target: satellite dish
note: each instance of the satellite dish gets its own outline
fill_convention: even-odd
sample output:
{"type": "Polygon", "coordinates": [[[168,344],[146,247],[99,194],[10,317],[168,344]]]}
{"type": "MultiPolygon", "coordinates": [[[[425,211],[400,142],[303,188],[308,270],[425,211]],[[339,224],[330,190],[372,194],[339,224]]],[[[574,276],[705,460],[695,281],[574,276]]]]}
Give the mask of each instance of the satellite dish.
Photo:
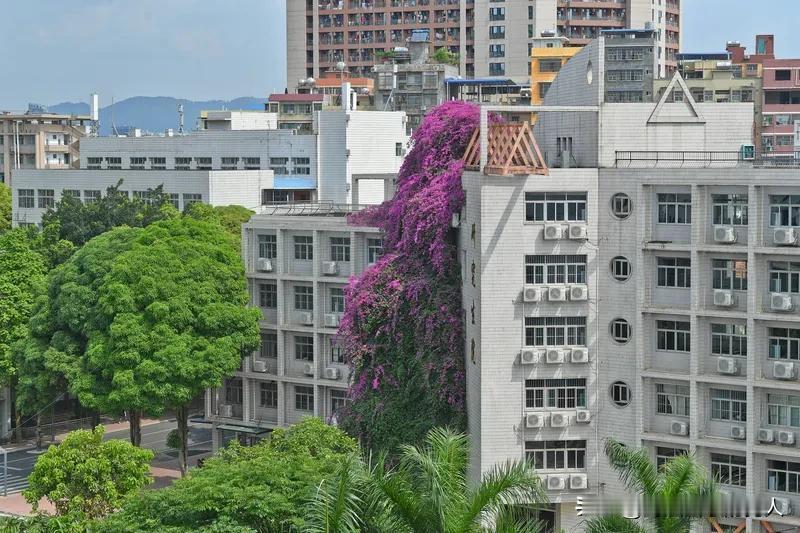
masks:
{"type": "Polygon", "coordinates": [[[336,70],[340,71],[344,71],[346,67],[346,64],[342,61],[340,61],[336,63],[336,70]]]}

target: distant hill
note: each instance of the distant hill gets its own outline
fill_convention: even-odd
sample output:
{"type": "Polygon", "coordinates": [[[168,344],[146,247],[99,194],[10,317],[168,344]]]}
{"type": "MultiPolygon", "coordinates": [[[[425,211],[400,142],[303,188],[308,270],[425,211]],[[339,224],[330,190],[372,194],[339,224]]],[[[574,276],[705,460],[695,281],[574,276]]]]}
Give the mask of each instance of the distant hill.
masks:
{"type": "MultiPolygon", "coordinates": [[[[238,110],[263,110],[266,98],[242,97],[228,101],[222,100],[194,101],[169,97],[151,97],[137,96],[113,103],[113,123],[119,128],[127,125],[156,133],[165,131],[167,128],[178,129],[178,104],[184,104],[184,126],[187,131],[194,130],[201,110],[217,110],[221,109],[238,110]]],[[[48,106],[48,110],[55,113],[89,114],[89,104],[66,102],[48,106]]],[[[112,117],[112,105],[100,109],[100,135],[111,135],[112,117]]]]}

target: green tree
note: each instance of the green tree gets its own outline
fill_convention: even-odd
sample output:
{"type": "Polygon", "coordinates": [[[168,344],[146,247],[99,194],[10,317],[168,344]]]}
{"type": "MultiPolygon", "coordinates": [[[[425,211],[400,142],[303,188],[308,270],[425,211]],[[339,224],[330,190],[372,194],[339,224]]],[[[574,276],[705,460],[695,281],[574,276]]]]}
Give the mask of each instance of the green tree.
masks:
{"type": "Polygon", "coordinates": [[[238,244],[241,240],[242,224],[248,221],[255,212],[239,205],[219,206],[212,206],[202,203],[193,203],[186,210],[186,215],[199,220],[204,220],[221,224],[236,240],[238,244]]]}
{"type": "Polygon", "coordinates": [[[0,233],[10,230],[12,223],[12,193],[10,187],[3,183],[0,183],[0,233]]]}
{"type": "Polygon", "coordinates": [[[45,498],[53,504],[58,515],[68,517],[74,522],[96,519],[107,515],[120,507],[126,497],[152,481],[149,472],[149,464],[153,457],[153,451],[133,447],[130,443],[119,440],[103,440],[103,427],[99,426],[92,431],[84,430],[72,431],[60,444],[52,446],[39,457],[29,478],[29,488],[24,491],[24,498],[37,510],[41,499],[45,498]]]}
{"type": "Polygon", "coordinates": [[[343,432],[316,418],[307,418],[287,429],[275,429],[269,438],[252,447],[243,447],[234,441],[214,457],[207,460],[202,468],[191,470],[187,476],[165,489],[142,491],[124,505],[122,510],[99,524],[98,531],[111,533],[217,531],[221,532],[294,531],[304,527],[307,503],[313,498],[322,480],[335,474],[344,459],[357,452],[357,442],[343,432]]]}
{"type": "Polygon", "coordinates": [[[178,457],[185,472],[189,401],[207,388],[218,386],[224,376],[232,374],[240,364],[242,355],[254,350],[259,345],[258,310],[247,307],[248,299],[242,263],[233,241],[222,226],[185,217],[162,220],[143,228],[117,228],[92,239],[48,276],[48,299],[31,321],[34,339],[48,346],[46,366],[63,374],[82,405],[108,413],[130,413],[132,443],[140,443],[139,421],[142,413],[158,416],[168,409],[175,409],[182,446],[178,457]]]}
{"type": "Polygon", "coordinates": [[[618,512],[586,521],[586,530],[590,533],[643,533],[647,532],[670,533],[688,533],[693,523],[711,516],[712,503],[715,492],[715,484],[693,455],[683,454],[670,459],[660,469],[652,462],[646,449],[632,449],[612,439],[607,439],[605,445],[605,452],[613,469],[617,471],[620,479],[626,489],[642,498],[649,508],[649,514],[655,516],[637,521],[628,519],[618,512]],[[678,513],[680,509],[692,509],[688,516],[678,513]]]}
{"type": "Polygon", "coordinates": [[[354,458],[344,462],[336,474],[324,482],[309,509],[309,531],[325,533],[385,532],[442,533],[467,533],[487,531],[485,523],[495,524],[490,531],[513,532],[528,532],[541,531],[541,524],[532,519],[515,519],[512,513],[520,507],[534,508],[548,501],[540,480],[530,464],[523,461],[511,462],[496,466],[483,476],[480,484],[472,488],[467,481],[468,437],[443,428],[434,428],[428,434],[423,446],[401,446],[397,467],[386,467],[385,456],[370,466],[354,458]]]}
{"type": "Polygon", "coordinates": [[[439,47],[434,53],[431,57],[434,62],[439,63],[455,66],[459,66],[459,55],[455,53],[451,52],[445,47],[439,47]]]}

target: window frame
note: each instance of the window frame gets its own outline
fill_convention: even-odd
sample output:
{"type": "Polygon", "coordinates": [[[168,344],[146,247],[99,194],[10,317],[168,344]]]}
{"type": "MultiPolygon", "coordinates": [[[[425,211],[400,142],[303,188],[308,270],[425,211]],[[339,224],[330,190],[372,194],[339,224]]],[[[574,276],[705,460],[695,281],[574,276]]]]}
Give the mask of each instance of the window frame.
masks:
{"type": "Polygon", "coordinates": [[[800,462],[771,459],[767,459],[767,464],[766,489],[769,491],[800,494],[800,462]],[[783,476],[783,482],[780,481],[783,476]]]}
{"type": "Polygon", "coordinates": [[[258,257],[261,259],[277,259],[277,234],[258,234],[258,257]]]}
{"type": "Polygon", "coordinates": [[[749,221],[748,194],[712,194],[712,225],[718,225],[737,226],[744,227],[748,226],[749,221]]]}
{"type": "Polygon", "coordinates": [[[747,338],[746,325],[731,323],[711,323],[709,328],[711,336],[710,345],[710,352],[712,356],[733,357],[747,357],[747,338]],[[738,346],[738,350],[734,348],[738,346]]]}
{"type": "Polygon", "coordinates": [[[583,347],[587,346],[587,328],[585,316],[569,316],[532,317],[528,316],[524,320],[525,346],[541,348],[550,347],[563,347],[572,346],[583,347]],[[576,341],[570,344],[569,340],[576,341]]]}
{"type": "Polygon", "coordinates": [[[655,383],[656,387],[656,415],[671,416],[676,417],[689,418],[691,410],[691,402],[690,389],[688,385],[681,385],[670,383],[655,383]]]}
{"type": "Polygon", "coordinates": [[[259,281],[258,284],[259,307],[263,309],[277,309],[278,296],[277,283],[268,281],[259,281]]]}
{"type": "Polygon", "coordinates": [[[730,290],[740,292],[747,292],[747,259],[722,259],[712,258],[711,262],[712,280],[712,289],[730,290]],[[745,266],[742,270],[740,265],[745,266]],[[742,271],[745,276],[741,276],[742,271]]]}
{"type": "Polygon", "coordinates": [[[259,407],[273,409],[278,407],[278,382],[269,380],[271,381],[261,381],[259,384],[259,407]]]}
{"type": "Polygon", "coordinates": [[[586,223],[588,218],[588,193],[575,191],[561,192],[543,192],[527,191],[525,195],[525,222],[538,223],[586,223]]]}
{"type": "Polygon", "coordinates": [[[586,254],[566,255],[526,254],[524,258],[525,264],[525,284],[544,285],[587,284],[587,258],[586,254]]]}
{"type": "Polygon", "coordinates": [[[565,439],[563,440],[526,440],[524,446],[525,457],[534,465],[537,472],[571,471],[581,471],[586,469],[587,440],[577,439],[565,439]]]}
{"type": "Polygon", "coordinates": [[[294,285],[294,308],[296,311],[307,312],[313,312],[314,308],[313,302],[314,294],[313,286],[305,285],[294,285]]]}
{"type": "Polygon", "coordinates": [[[633,211],[633,201],[627,193],[619,192],[612,195],[610,199],[610,206],[612,214],[614,217],[620,220],[624,220],[629,218],[633,211]]]}
{"type": "Polygon", "coordinates": [[[297,261],[313,261],[314,257],[313,249],[314,247],[314,239],[312,235],[293,235],[294,253],[294,259],[297,261]]]}
{"type": "Polygon", "coordinates": [[[733,486],[746,487],[746,474],[747,470],[746,461],[746,457],[730,454],[717,453],[713,452],[710,455],[710,472],[713,479],[719,484],[733,486]]]}
{"type": "Polygon", "coordinates": [[[351,258],[351,241],[350,237],[333,236],[329,237],[330,253],[330,260],[337,262],[350,262],[351,258]]]}
{"type": "Polygon", "coordinates": [[[687,353],[691,353],[691,323],[687,321],[677,320],[668,320],[656,319],[656,350],[664,352],[687,353]]]}
{"type": "Polygon", "coordinates": [[[314,411],[314,387],[312,386],[294,385],[295,401],[295,410],[300,411],[314,411]]]}
{"type": "Polygon", "coordinates": [[[616,406],[622,408],[627,407],[632,402],[632,391],[630,387],[626,382],[618,380],[613,382],[610,386],[609,393],[612,403],[616,406]]]}
{"type": "Polygon", "coordinates": [[[794,395],[787,393],[768,393],[766,401],[768,417],[767,424],[771,426],[794,428],[800,428],[800,395],[794,395]]]}
{"type": "Polygon", "coordinates": [[[656,207],[658,224],[691,226],[691,222],[692,200],[691,193],[657,193],[656,207]]]}
{"type": "Polygon", "coordinates": [[[656,256],[656,286],[659,288],[682,289],[691,289],[691,258],[683,257],[678,257],[656,256]]]}
{"type": "Polygon", "coordinates": [[[541,410],[586,409],[588,404],[588,392],[585,378],[563,378],[541,379],[525,379],[525,410],[541,410]]]}
{"type": "Polygon", "coordinates": [[[746,423],[747,398],[746,391],[731,389],[709,388],[710,412],[710,419],[716,421],[735,422],[746,423]]]}

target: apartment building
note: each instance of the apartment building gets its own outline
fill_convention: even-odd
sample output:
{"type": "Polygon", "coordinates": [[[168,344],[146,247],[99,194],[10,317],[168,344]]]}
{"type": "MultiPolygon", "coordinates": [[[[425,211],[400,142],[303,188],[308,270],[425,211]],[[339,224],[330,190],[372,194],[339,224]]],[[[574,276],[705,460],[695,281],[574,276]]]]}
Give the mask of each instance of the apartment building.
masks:
{"type": "Polygon", "coordinates": [[[795,170],[763,167],[740,149],[751,143],[753,103],[696,103],[679,74],[667,91],[682,89],[684,100],[632,103],[606,101],[603,38],[591,43],[564,65],[545,98],[544,106],[571,106],[569,110],[541,111],[533,134],[550,169],[503,175],[487,164],[490,154],[465,172],[466,208],[461,214],[460,245],[464,276],[462,295],[466,318],[467,402],[472,453],[470,468],[474,479],[499,462],[526,457],[534,461],[555,506],[551,519],[557,528],[572,530],[582,521],[574,506],[580,496],[585,509],[598,500],[623,496],[621,485],[602,451],[604,437],[612,437],[632,447],[644,447],[659,464],[680,453],[694,453],[732,497],[756,500],[765,513],[772,502],[784,516],[723,518],[706,530],[780,531],[798,527],[800,451],[800,392],[795,337],[800,286],[794,287],[794,268],[800,270],[797,221],[792,215],[794,198],[800,199],[795,170]]]}
{"type": "Polygon", "coordinates": [[[573,56],[581,50],[579,46],[568,46],[569,40],[564,37],[556,37],[545,32],[542,37],[532,40],[531,59],[531,105],[541,104],[547,91],[563,65],[573,56]]]}
{"type": "Polygon", "coordinates": [[[359,274],[378,259],[382,251],[381,233],[376,228],[347,225],[346,215],[359,206],[327,204],[267,206],[243,226],[242,250],[252,306],[263,310],[261,350],[244,358],[240,369],[218,389],[210,390],[206,397],[206,417],[212,422],[214,450],[235,438],[245,443],[253,443],[276,427],[292,424],[307,416],[317,416],[335,424],[337,410],[345,403],[350,371],[336,338],[336,331],[345,305],[344,290],[350,276],[359,274]]]}
{"type": "Polygon", "coordinates": [[[91,120],[91,116],[56,114],[35,110],[24,113],[0,112],[0,181],[10,185],[12,181],[12,173],[18,169],[58,169],[77,168],[79,156],[79,140],[86,135],[91,120]]]}

